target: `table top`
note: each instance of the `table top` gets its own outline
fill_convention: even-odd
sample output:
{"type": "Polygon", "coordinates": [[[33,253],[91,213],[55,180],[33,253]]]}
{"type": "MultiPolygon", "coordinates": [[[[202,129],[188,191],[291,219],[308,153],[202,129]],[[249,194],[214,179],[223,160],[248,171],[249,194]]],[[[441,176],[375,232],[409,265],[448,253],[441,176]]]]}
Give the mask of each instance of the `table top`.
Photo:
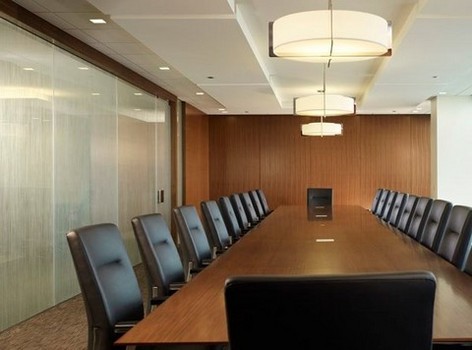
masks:
{"type": "Polygon", "coordinates": [[[224,298],[224,283],[230,275],[318,275],[426,270],[435,273],[437,284],[434,317],[433,340],[437,342],[472,341],[472,277],[460,271],[454,266],[406,235],[389,229],[386,224],[365,209],[357,206],[333,206],[332,211],[317,213],[302,206],[281,206],[198,275],[182,289],[157,308],[116,342],[121,345],[166,344],[223,344],[228,342],[224,298]]]}

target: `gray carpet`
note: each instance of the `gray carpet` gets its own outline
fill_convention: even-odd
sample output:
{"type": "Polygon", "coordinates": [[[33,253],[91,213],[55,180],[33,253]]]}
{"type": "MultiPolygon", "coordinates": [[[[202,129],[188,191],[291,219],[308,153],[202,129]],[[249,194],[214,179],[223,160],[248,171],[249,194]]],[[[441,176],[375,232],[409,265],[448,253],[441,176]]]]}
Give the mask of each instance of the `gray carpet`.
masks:
{"type": "MultiPolygon", "coordinates": [[[[78,295],[35,316],[8,329],[0,333],[0,349],[29,350],[55,349],[60,350],[87,350],[87,322],[86,315],[81,295],[78,295]]],[[[146,284],[144,270],[142,265],[138,265],[135,269],[141,289],[145,298],[147,298],[146,291],[146,284]]]]}

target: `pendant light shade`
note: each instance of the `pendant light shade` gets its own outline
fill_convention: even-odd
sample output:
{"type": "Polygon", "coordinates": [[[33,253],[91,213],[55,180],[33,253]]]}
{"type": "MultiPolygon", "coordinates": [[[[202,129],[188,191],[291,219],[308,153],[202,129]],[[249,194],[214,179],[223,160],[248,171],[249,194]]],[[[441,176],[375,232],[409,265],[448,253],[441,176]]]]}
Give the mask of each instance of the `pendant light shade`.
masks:
{"type": "Polygon", "coordinates": [[[354,11],[335,11],[331,10],[311,11],[296,13],[281,17],[270,24],[269,31],[270,56],[315,61],[325,61],[329,60],[348,61],[358,60],[391,55],[391,25],[384,19],[376,15],[354,11]]]}
{"type": "Polygon", "coordinates": [[[301,131],[303,136],[335,136],[342,135],[343,129],[342,124],[338,123],[314,122],[315,123],[301,124],[301,131]]]}
{"type": "Polygon", "coordinates": [[[304,116],[325,116],[325,117],[342,115],[353,114],[355,110],[354,103],[354,98],[341,95],[322,94],[312,95],[294,99],[294,114],[304,116]]]}

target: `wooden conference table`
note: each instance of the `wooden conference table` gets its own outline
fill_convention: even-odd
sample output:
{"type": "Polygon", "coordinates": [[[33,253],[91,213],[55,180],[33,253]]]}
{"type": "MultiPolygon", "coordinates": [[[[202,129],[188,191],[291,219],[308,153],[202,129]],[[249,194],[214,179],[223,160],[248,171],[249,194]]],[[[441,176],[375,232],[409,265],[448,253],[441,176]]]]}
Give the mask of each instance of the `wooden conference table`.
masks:
{"type": "Polygon", "coordinates": [[[368,211],[358,206],[333,206],[331,218],[321,217],[301,206],[283,206],[278,208],[247,235],[241,239],[183,288],[155,310],[117,341],[120,345],[169,344],[224,344],[228,342],[224,298],[224,284],[227,276],[257,274],[311,275],[420,270],[432,271],[438,280],[435,305],[433,339],[437,342],[472,342],[472,278],[404,234],[394,232],[368,211]]]}

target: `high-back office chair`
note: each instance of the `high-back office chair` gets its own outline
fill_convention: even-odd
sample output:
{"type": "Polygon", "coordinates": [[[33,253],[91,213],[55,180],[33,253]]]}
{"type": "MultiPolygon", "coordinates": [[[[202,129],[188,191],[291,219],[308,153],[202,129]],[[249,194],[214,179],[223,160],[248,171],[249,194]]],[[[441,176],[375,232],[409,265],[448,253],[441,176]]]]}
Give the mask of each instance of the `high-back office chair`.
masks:
{"type": "Polygon", "coordinates": [[[232,205],[229,198],[225,196],[220,197],[218,201],[228,232],[232,238],[233,242],[239,239],[243,233],[240,226],[232,205]]]}
{"type": "Polygon", "coordinates": [[[265,217],[265,213],[261,202],[256,190],[252,190],[248,192],[254,208],[259,219],[263,219],[265,217]]]}
{"type": "Polygon", "coordinates": [[[431,209],[425,224],[420,240],[422,244],[434,251],[437,252],[438,246],[441,239],[444,233],[446,226],[452,207],[452,203],[439,199],[435,199],[431,205],[431,209]]]}
{"type": "Polygon", "coordinates": [[[388,223],[395,227],[397,227],[402,213],[408,197],[408,194],[398,192],[396,196],[394,202],[393,202],[391,211],[390,216],[388,219],[388,223]]]}
{"type": "Polygon", "coordinates": [[[468,249],[462,268],[461,266],[461,270],[472,276],[472,251],[470,243],[468,249]]]}
{"type": "Polygon", "coordinates": [[[372,213],[375,213],[377,207],[379,203],[381,195],[384,189],[380,188],[376,190],[374,197],[371,204],[371,208],[370,209],[372,213]]]}
{"type": "Polygon", "coordinates": [[[262,189],[257,189],[255,190],[257,193],[263,208],[265,216],[269,215],[272,211],[269,206],[268,203],[266,196],[262,189]]]}
{"type": "Polygon", "coordinates": [[[226,250],[232,243],[232,240],[229,234],[221,212],[219,207],[216,201],[211,200],[201,202],[201,207],[204,217],[206,224],[207,230],[211,238],[212,246],[217,248],[217,250],[222,251],[226,250]]]}
{"type": "Polygon", "coordinates": [[[410,220],[410,225],[409,223],[408,228],[406,231],[407,235],[408,235],[418,241],[419,241],[423,232],[425,224],[430,212],[433,199],[426,197],[422,197],[418,199],[417,204],[410,220]]]}
{"type": "Polygon", "coordinates": [[[248,192],[244,192],[239,194],[242,205],[245,211],[247,217],[249,221],[252,225],[257,225],[258,222],[259,224],[260,219],[257,214],[255,209],[252,203],[252,201],[248,192]]]}
{"type": "Polygon", "coordinates": [[[334,276],[253,276],[231,277],[225,283],[225,297],[230,350],[291,349],[367,350],[372,349],[395,350],[430,350],[432,343],[432,327],[436,282],[434,276],[428,272],[413,272],[409,273],[334,276]]]}
{"type": "Polygon", "coordinates": [[[418,197],[414,195],[408,195],[408,199],[406,201],[405,205],[398,221],[397,228],[401,231],[405,233],[406,233],[411,222],[412,217],[418,201],[418,197]]]}
{"type": "Polygon", "coordinates": [[[148,280],[147,284],[148,288],[149,301],[147,309],[149,313],[152,304],[159,304],[179,289],[185,284],[186,278],[185,270],[176,246],[165,220],[161,214],[155,213],[135,217],[131,220],[138,246],[148,280]]]}
{"type": "Polygon", "coordinates": [[[123,333],[144,317],[143,302],[136,276],[124,246],[120,232],[114,224],[99,224],[75,229],[67,234],[67,239],[84,301],[88,322],[88,350],[108,350],[113,348],[114,341],[123,333]]]}
{"type": "Polygon", "coordinates": [[[210,264],[214,257],[214,252],[210,246],[208,238],[197,212],[194,206],[187,205],[189,206],[181,206],[173,209],[173,213],[185,252],[185,257],[187,264],[189,267],[189,274],[187,278],[190,277],[190,272],[198,272],[210,264]]]}
{"type": "Polygon", "coordinates": [[[383,190],[380,196],[379,202],[374,213],[376,216],[380,217],[384,214],[383,213],[387,199],[390,193],[391,192],[387,189],[383,189],[383,190]]]}
{"type": "Polygon", "coordinates": [[[237,219],[240,227],[243,232],[245,232],[249,231],[252,227],[252,226],[247,216],[239,195],[235,193],[230,195],[230,200],[237,219]]]}
{"type": "Polygon", "coordinates": [[[437,253],[444,258],[452,263],[459,268],[462,268],[470,243],[472,231],[472,209],[466,206],[456,205],[452,208],[451,213],[447,222],[446,228],[441,238],[440,236],[437,253]]]}
{"type": "Polygon", "coordinates": [[[383,211],[381,216],[380,216],[385,222],[389,222],[390,216],[391,216],[394,203],[398,194],[398,192],[394,191],[390,191],[384,205],[383,211]]]}
{"type": "Polygon", "coordinates": [[[308,188],[307,191],[307,207],[326,206],[331,206],[332,204],[332,188],[308,188]]]}

